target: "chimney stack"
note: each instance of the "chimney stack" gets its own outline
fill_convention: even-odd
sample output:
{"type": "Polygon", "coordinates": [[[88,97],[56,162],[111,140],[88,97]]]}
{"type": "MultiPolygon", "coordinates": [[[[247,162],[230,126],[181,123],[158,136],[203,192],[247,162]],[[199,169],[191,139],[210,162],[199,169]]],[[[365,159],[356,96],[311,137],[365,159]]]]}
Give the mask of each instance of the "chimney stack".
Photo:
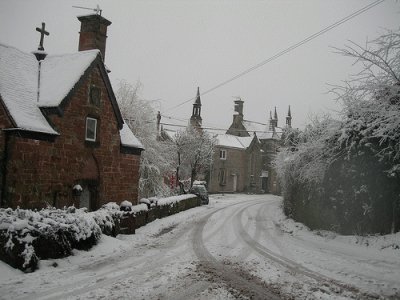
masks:
{"type": "Polygon", "coordinates": [[[105,56],[107,33],[107,27],[112,23],[100,15],[96,14],[92,14],[94,15],[81,16],[77,18],[81,22],[81,26],[79,42],[79,46],[78,50],[80,51],[96,49],[100,50],[104,62],[105,56]]]}

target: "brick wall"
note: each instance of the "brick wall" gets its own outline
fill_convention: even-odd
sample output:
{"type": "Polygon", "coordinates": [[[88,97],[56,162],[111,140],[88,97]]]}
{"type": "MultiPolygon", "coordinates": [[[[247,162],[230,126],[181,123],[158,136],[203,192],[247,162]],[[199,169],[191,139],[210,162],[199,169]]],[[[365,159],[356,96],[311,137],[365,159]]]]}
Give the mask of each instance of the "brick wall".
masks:
{"type": "Polygon", "coordinates": [[[96,195],[93,208],[97,208],[109,201],[121,202],[125,199],[137,204],[137,193],[139,174],[140,155],[124,154],[120,152],[120,139],[117,121],[104,83],[99,69],[96,65],[92,70],[88,77],[77,86],[73,95],[66,103],[63,116],[52,115],[48,117],[60,135],[54,142],[33,140],[14,136],[10,137],[7,185],[7,194],[8,204],[13,207],[42,207],[48,204],[60,207],[71,205],[79,206],[79,197],[74,195],[72,189],[75,184],[83,185],[88,184],[96,195]],[[98,118],[98,140],[94,142],[85,141],[86,116],[98,118]],[[91,84],[101,89],[101,105],[97,107],[89,102],[89,92],[91,84]]]}

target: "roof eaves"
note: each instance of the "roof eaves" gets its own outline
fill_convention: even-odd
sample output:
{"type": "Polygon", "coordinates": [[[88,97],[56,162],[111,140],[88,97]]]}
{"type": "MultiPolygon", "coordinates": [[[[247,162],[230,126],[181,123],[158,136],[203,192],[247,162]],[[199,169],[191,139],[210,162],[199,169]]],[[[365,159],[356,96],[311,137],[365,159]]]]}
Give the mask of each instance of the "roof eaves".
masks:
{"type": "Polygon", "coordinates": [[[0,96],[0,104],[3,108],[12,125],[12,126],[16,127],[16,123],[14,119],[10,113],[1,96],[1,93],[0,96]]]}

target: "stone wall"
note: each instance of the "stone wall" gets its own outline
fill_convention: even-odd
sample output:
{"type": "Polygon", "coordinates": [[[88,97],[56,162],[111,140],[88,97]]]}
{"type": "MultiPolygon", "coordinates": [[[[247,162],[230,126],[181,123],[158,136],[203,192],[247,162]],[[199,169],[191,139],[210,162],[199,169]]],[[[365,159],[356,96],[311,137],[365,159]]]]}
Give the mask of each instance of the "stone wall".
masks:
{"type": "Polygon", "coordinates": [[[193,195],[193,197],[188,198],[172,204],[151,207],[150,209],[146,210],[142,210],[135,213],[135,227],[138,228],[143,226],[157,219],[163,218],[172,215],[201,205],[201,200],[197,196],[193,195]]]}
{"type": "Polygon", "coordinates": [[[212,172],[208,190],[212,193],[234,192],[233,185],[234,178],[233,174],[236,174],[237,178],[236,192],[243,192],[247,187],[247,165],[246,154],[245,150],[219,147],[217,146],[214,152],[212,172]],[[220,169],[224,169],[226,173],[226,178],[225,183],[221,184],[219,178],[220,169]],[[224,149],[226,152],[226,159],[220,159],[219,154],[220,149],[224,149]]]}

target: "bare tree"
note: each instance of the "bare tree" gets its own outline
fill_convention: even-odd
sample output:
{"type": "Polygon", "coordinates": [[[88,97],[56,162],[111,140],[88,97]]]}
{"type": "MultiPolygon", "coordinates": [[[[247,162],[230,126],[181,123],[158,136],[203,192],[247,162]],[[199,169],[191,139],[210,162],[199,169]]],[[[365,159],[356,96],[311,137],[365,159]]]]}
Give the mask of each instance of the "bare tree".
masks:
{"type": "Polygon", "coordinates": [[[164,176],[172,170],[174,165],[173,155],[175,151],[172,143],[167,141],[161,141],[157,140],[158,134],[156,124],[156,114],[155,109],[151,106],[152,102],[140,99],[139,94],[142,87],[139,81],[134,85],[121,80],[116,93],[117,99],[120,106],[123,117],[125,121],[144,146],[145,150],[142,154],[141,158],[139,188],[139,197],[163,196],[171,193],[170,188],[164,184],[164,176]]]}
{"type": "Polygon", "coordinates": [[[210,134],[192,127],[193,126],[189,126],[183,131],[178,131],[174,137],[177,156],[177,176],[178,180],[182,179],[182,175],[185,175],[191,179],[191,186],[193,185],[193,181],[196,180],[199,173],[204,174],[209,170],[212,160],[215,142],[215,139],[210,134]]]}

